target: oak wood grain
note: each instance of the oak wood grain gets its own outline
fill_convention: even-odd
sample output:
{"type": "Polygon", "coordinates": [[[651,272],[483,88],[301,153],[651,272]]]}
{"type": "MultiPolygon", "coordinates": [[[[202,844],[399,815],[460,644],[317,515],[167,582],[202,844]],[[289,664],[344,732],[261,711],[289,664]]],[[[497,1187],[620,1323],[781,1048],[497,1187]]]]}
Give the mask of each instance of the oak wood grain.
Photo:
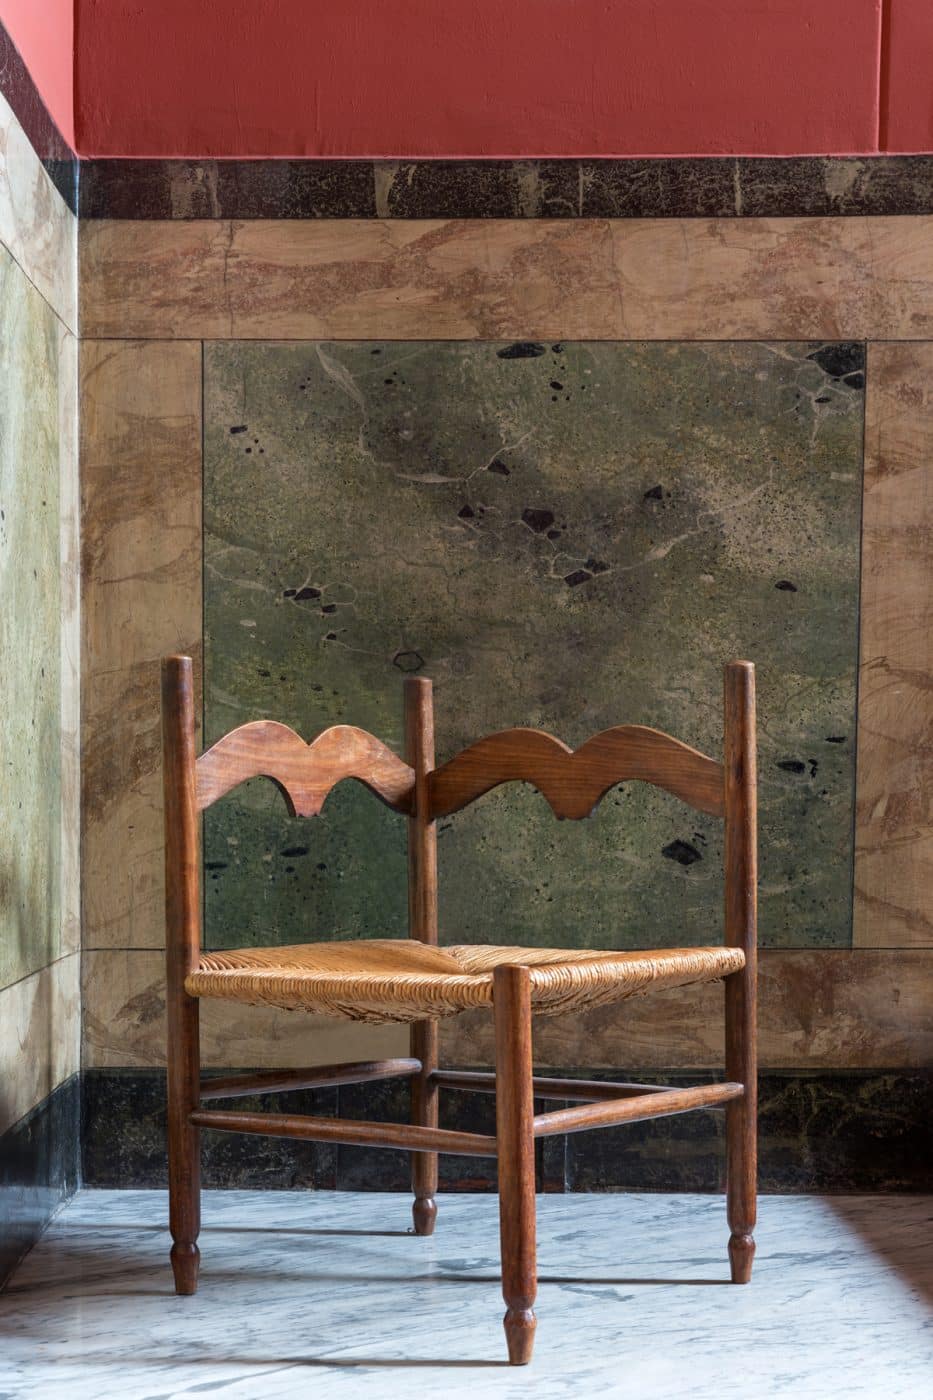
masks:
{"type": "MultiPolygon", "coordinates": [[[[631,1097],[666,1091],[664,1086],[552,1077],[533,1076],[533,1097],[545,1099],[550,1098],[570,1101],[589,1102],[631,1097]]],[[[439,1088],[454,1089],[467,1092],[496,1093],[496,1080],[494,1072],[437,1070],[430,1077],[439,1088]]]]}
{"type": "Polygon", "coordinates": [[[191,1123],[190,1112],[198,1106],[200,1090],[199,1003],[185,992],[185,977],[197,967],[200,951],[199,836],[194,783],[195,761],[194,701],[192,663],[189,657],[173,656],[163,661],[162,680],[164,809],[165,819],[167,1076],[167,1128],[169,1167],[169,1211],[172,1240],[171,1259],[177,1294],[190,1294],[196,1291],[199,1265],[198,1237],[200,1226],[200,1147],[198,1129],[191,1123]]]}
{"type": "MultiPolygon", "coordinates": [[[[437,831],[430,814],[428,783],[435,759],[433,697],[432,684],[427,678],[407,677],[404,684],[404,711],[407,758],[414,774],[408,829],[408,888],[410,937],[435,946],[438,940],[437,831]]],[[[410,1053],[420,1061],[420,1071],[412,1080],[411,1123],[436,1129],[438,1124],[438,1093],[432,1075],[437,1066],[439,1050],[439,1027],[436,1019],[413,1023],[410,1035],[410,1053]]],[[[438,1162],[437,1153],[415,1153],[411,1161],[414,1230],[417,1235],[428,1236],[434,1232],[437,1214],[438,1162]]]]}
{"type": "Polygon", "coordinates": [[[724,688],[725,734],[725,943],[745,950],[745,967],[725,979],[725,1070],[727,1079],[740,1080],[746,1087],[742,1098],[728,1105],[726,1116],[727,1209],[730,1228],[729,1255],[733,1283],[749,1283],[755,1250],[757,1172],[757,788],[755,670],[751,662],[732,662],[726,667],[724,688]]]}
{"type": "Polygon", "coordinates": [[[503,1298],[507,1307],[504,1322],[510,1365],[527,1364],[531,1359],[537,1322],[534,1307],[537,1292],[536,1229],[532,1030],[529,970],[525,966],[501,965],[494,971],[494,1013],[496,1044],[496,1137],[498,1149],[498,1180],[503,1298]]]}
{"type": "Polygon", "coordinates": [[[328,728],[307,743],[292,729],[275,721],[261,720],[247,723],[227,733],[197,760],[197,809],[204,810],[239,784],[257,776],[268,777],[280,788],[291,816],[317,816],[329,792],[339,782],[349,778],[358,780],[390,807],[399,812],[409,811],[414,771],[374,736],[354,726],[339,725],[328,728]]]}
{"type": "Polygon", "coordinates": [[[416,1059],[399,1059],[354,1062],[304,1069],[259,1071],[255,1073],[214,1077],[202,1081],[200,1087],[200,1102],[218,1098],[242,1097],[258,1094],[343,1085],[350,1085],[397,1077],[410,1077],[421,1072],[421,1063],[416,1059]]]}
{"type": "Polygon", "coordinates": [[[546,1137],[669,1116],[701,1108],[713,1108],[740,1099],[745,1092],[742,1083],[725,1082],[685,1089],[653,1089],[648,1093],[623,1096],[554,1111],[534,1116],[533,1127],[535,1137],[546,1137]]]}
{"type": "Polygon", "coordinates": [[[407,1124],[379,1123],[311,1116],[199,1109],[191,1112],[190,1121],[195,1126],[224,1131],[354,1145],[364,1145],[418,1152],[436,1153],[440,1151],[454,1155],[496,1156],[496,1138],[486,1135],[430,1128],[407,1124]]]}
{"type": "Polygon", "coordinates": [[[721,764],[660,731],[641,725],[622,725],[605,730],[588,740],[575,751],[543,730],[513,728],[486,737],[469,746],[431,774],[429,784],[431,812],[435,818],[451,815],[498,785],[513,781],[526,781],[542,793],[559,819],[579,819],[589,816],[608,791],[622,781],[634,779],[661,787],[698,809],[719,816],[723,810],[723,772],[721,764]]]}

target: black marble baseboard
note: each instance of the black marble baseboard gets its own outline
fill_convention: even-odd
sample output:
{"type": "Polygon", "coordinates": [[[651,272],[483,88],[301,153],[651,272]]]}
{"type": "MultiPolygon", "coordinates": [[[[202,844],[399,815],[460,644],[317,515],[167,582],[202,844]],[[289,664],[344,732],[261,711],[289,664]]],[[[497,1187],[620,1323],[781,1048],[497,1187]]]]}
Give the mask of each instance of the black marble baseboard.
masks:
{"type": "MultiPolygon", "coordinates": [[[[765,1193],[911,1191],[933,1189],[933,1074],[893,1070],[888,1072],[778,1073],[762,1075],[760,1087],[760,1187],[765,1193]]],[[[538,1186],[542,1191],[715,1191],[723,1188],[724,1149],[722,1113],[703,1112],[538,1142],[538,1186]]],[[[86,1185],[99,1187],[161,1187],[166,1185],[164,1077],[160,1071],[90,1070],[83,1077],[83,1174],[86,1185]]],[[[203,1132],[203,1178],[205,1187],[286,1189],[407,1190],[409,1173],[406,1153],[203,1132]]],[[[408,1113],[408,1083],[396,1081],[236,1101],[244,1109],[293,1112],[405,1121],[408,1113]]],[[[493,1096],[446,1091],[441,1094],[442,1126],[468,1131],[494,1132],[493,1096]]],[[[486,1191],[495,1188],[495,1162],[485,1159],[441,1157],[442,1189],[486,1191]]],[[[683,1073],[661,1075],[644,1073],[644,1079],[674,1084],[707,1082],[712,1076],[683,1073]]],[[[590,1077],[613,1078],[595,1071],[590,1077]]]]}
{"type": "Polygon", "coordinates": [[[859,157],[721,157],[581,160],[385,161],[264,159],[260,160],[82,160],[80,170],[80,213],[83,218],[141,220],[205,219],[424,218],[474,219],[849,216],[933,213],[933,155],[859,157]]]}
{"type": "Polygon", "coordinates": [[[79,1153],[81,1096],[78,1075],[73,1075],[0,1138],[0,1286],[37,1240],[57,1207],[76,1191],[79,1181],[79,1153]]]}

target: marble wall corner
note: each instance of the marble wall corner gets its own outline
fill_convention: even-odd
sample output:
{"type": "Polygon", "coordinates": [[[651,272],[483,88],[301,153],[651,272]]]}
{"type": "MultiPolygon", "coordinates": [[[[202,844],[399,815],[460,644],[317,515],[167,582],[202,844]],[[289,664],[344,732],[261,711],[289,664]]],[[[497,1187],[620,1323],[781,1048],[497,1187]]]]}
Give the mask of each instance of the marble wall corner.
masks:
{"type": "Polygon", "coordinates": [[[878,343],[870,345],[865,437],[865,483],[863,508],[858,773],[856,830],[854,943],[864,947],[933,947],[933,910],[929,899],[933,881],[933,470],[933,343],[878,343]]]}
{"type": "Polygon", "coordinates": [[[3,782],[0,786],[0,826],[5,838],[0,873],[0,986],[21,978],[61,956],[60,887],[61,854],[61,675],[60,480],[67,448],[62,437],[61,394],[66,364],[60,361],[61,322],[5,247],[0,247],[0,562],[0,651],[4,668],[4,695],[0,715],[0,748],[3,754],[3,782]]]}
{"type": "Polygon", "coordinates": [[[80,904],[80,837],[81,815],[80,756],[80,673],[81,645],[80,550],[80,497],[78,447],[78,340],[62,325],[59,330],[59,493],[61,624],[60,641],[61,726],[61,909],[62,951],[67,952],[79,950],[81,941],[80,904]]]}
{"type": "Polygon", "coordinates": [[[0,991],[0,1133],[6,1131],[79,1069],[81,1045],[80,972],[80,953],[71,953],[0,991]]]}
{"type": "Polygon", "coordinates": [[[161,655],[178,651],[201,656],[201,346],[193,342],[103,344],[85,340],[80,349],[82,494],[82,851],[84,946],[162,946],[163,906],[159,669],[161,655]]]}
{"type": "Polygon", "coordinates": [[[70,331],[77,332],[77,284],[76,273],[77,219],[55,185],[5,98],[0,93],[0,238],[37,289],[70,331]]]}
{"type": "MultiPolygon", "coordinates": [[[[80,640],[77,534],[76,347],[76,218],[34,147],[46,116],[32,88],[18,110],[33,118],[29,134],[0,95],[0,536],[0,647],[4,668],[4,701],[0,715],[4,779],[0,794],[0,825],[4,838],[0,875],[0,1132],[6,1132],[0,1181],[0,1270],[30,1244],[57,1203],[75,1185],[77,1169],[77,1074],[80,1064],[78,829],[80,819],[77,662],[80,640]]],[[[0,65],[11,78],[5,35],[0,25],[0,65]]],[[[49,161],[68,158],[52,144],[49,161]]]]}
{"type": "Polygon", "coordinates": [[[73,1073],[0,1137],[0,1288],[21,1260],[37,1241],[56,1209],[78,1189],[80,1175],[81,1101],[79,1074],[73,1073]]]}

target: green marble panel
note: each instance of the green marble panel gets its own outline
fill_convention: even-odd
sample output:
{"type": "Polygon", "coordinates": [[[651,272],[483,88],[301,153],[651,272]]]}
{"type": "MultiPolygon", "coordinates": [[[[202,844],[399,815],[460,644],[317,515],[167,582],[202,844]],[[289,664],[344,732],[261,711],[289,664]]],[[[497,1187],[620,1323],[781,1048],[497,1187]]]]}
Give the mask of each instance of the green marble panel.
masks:
{"type": "MultiPolygon", "coordinates": [[[[308,735],[334,721],[356,722],[400,745],[401,675],[415,671],[435,679],[439,760],[485,732],[517,723],[547,728],[575,746],[596,730],[625,720],[653,724],[717,755],[721,745],[721,667],[728,658],[749,657],[759,664],[763,943],[774,947],[849,945],[864,362],[862,345],[599,343],[552,345],[468,343],[221,343],[205,346],[206,734],[209,740],[250,717],[276,716],[308,735]]],[[[590,822],[556,824],[541,797],[527,788],[500,789],[440,828],[442,939],[620,947],[716,942],[721,932],[721,826],[646,786],[617,788],[590,822]]],[[[206,821],[207,931],[212,944],[405,934],[404,824],[352,783],[343,786],[313,823],[288,820],[271,786],[257,783],[217,807],[206,821]]]]}
{"type": "Polygon", "coordinates": [[[0,673],[3,679],[0,732],[0,986],[8,985],[52,961],[59,951],[61,890],[60,885],[61,733],[60,669],[58,320],[4,248],[0,247],[0,673]]]}

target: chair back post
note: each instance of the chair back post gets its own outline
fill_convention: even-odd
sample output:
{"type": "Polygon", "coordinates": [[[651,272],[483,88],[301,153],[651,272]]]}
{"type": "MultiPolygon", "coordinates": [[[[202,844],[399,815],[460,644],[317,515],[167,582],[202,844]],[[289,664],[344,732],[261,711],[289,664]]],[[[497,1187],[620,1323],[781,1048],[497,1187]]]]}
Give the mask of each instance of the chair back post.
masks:
{"type": "MultiPolygon", "coordinates": [[[[430,806],[429,775],[435,765],[435,748],[432,683],[428,678],[407,677],[404,683],[405,756],[414,773],[408,828],[409,937],[434,946],[438,943],[437,891],[437,833],[430,806]]],[[[413,1022],[410,1033],[410,1055],[420,1062],[420,1070],[411,1080],[411,1120],[416,1127],[436,1129],[438,1124],[438,1087],[432,1076],[438,1067],[439,1037],[437,1020],[413,1022]]],[[[438,1153],[414,1152],[411,1161],[414,1229],[418,1235],[432,1235],[437,1215],[438,1153]]]]}
{"type": "Polygon", "coordinates": [[[742,1098],[728,1103],[726,1111],[726,1154],[727,1210],[730,1228],[729,1254],[733,1283],[749,1282],[755,1250],[753,1233],[756,1221],[757,1169],[757,837],[756,794],[755,675],[751,662],[732,662],[725,669],[724,766],[725,870],[725,944],[744,949],[745,968],[725,978],[725,1079],[744,1085],[742,1098]]]}
{"type": "Polygon", "coordinates": [[[757,946],[757,864],[755,670],[751,662],[735,661],[725,667],[724,708],[725,941],[728,946],[741,946],[746,956],[746,966],[754,975],[757,946]]]}
{"type": "Polygon", "coordinates": [[[436,825],[431,814],[428,780],[435,763],[435,750],[432,684],[429,679],[408,677],[404,683],[405,742],[406,760],[415,773],[409,820],[408,844],[409,892],[409,937],[435,946],[438,940],[437,895],[437,844],[436,825]]]}
{"type": "Polygon", "coordinates": [[[162,662],[162,710],[166,917],[167,1110],[170,1197],[169,1212],[176,1291],[185,1295],[196,1291],[199,1255],[196,1243],[200,1224],[200,1175],[199,1130],[190,1123],[190,1114],[199,1107],[200,1085],[199,1001],[185,992],[185,977],[197,968],[200,954],[199,855],[193,679],[191,658],[171,655],[162,662]]]}
{"type": "Polygon", "coordinates": [[[199,853],[192,659],[184,656],[169,656],[162,663],[162,718],[165,837],[166,939],[167,970],[170,990],[182,987],[188,973],[196,969],[200,952],[199,853]]]}

